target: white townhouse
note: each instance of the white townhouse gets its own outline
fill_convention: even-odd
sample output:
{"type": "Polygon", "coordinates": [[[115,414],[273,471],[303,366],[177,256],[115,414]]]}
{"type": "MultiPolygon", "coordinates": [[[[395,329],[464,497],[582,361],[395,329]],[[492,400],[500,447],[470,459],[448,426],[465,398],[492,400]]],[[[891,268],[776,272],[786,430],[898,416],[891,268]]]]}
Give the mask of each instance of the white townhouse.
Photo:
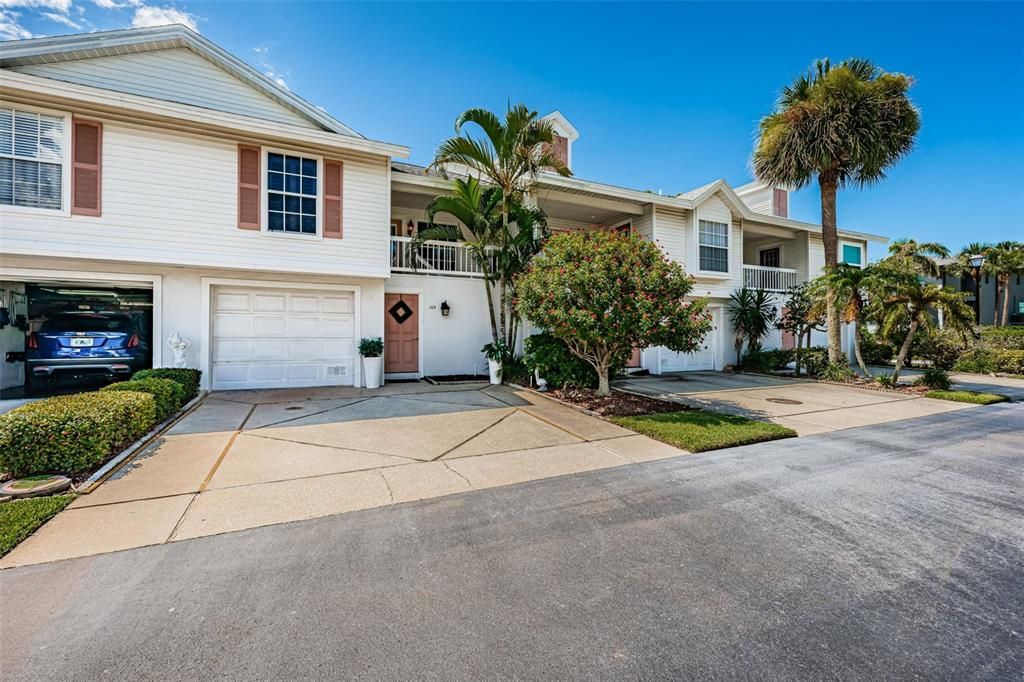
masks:
{"type": "MultiPolygon", "coordinates": [[[[398,160],[409,155],[405,146],[367,139],[183,26],[166,26],[0,43],[0,303],[10,321],[0,326],[0,390],[23,383],[26,341],[47,317],[62,311],[117,311],[138,320],[154,366],[169,366],[174,358],[166,342],[173,334],[188,341],[187,364],[203,369],[206,388],[225,389],[364,384],[357,348],[360,337],[384,337],[386,378],[483,373],[487,365],[479,349],[490,338],[484,291],[470,256],[458,242],[429,242],[417,253],[408,244],[425,222],[428,202],[451,187],[448,180],[398,160]]],[[[678,196],[664,196],[544,173],[533,198],[547,212],[552,230],[623,229],[651,238],[697,278],[697,294],[710,296],[716,327],[699,353],[681,354],[657,348],[644,349],[631,363],[654,372],[719,369],[734,360],[724,305],[731,291],[745,284],[778,292],[817,275],[824,263],[820,226],[788,219],[786,190],[754,184],[734,189],[720,180],[678,196]]],[[[557,111],[549,116],[558,134],[555,147],[570,167],[579,132],[557,111]]],[[[867,242],[885,238],[843,230],[840,248],[843,261],[864,264],[867,242]]],[[[767,346],[791,342],[776,335],[767,346]]]]}

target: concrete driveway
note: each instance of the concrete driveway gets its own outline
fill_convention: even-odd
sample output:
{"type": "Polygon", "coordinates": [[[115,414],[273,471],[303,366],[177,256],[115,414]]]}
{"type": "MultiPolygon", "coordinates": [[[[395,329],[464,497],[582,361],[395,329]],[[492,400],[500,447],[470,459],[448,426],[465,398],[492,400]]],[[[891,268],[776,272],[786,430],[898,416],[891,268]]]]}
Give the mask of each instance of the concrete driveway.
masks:
{"type": "Polygon", "coordinates": [[[684,452],[525,391],[483,385],[440,387],[419,383],[392,383],[379,390],[336,388],[215,393],[116,476],[77,501],[3,559],[0,568],[156,544],[339,513],[680,455],[684,452]]]}
{"type": "Polygon", "coordinates": [[[615,386],[629,391],[673,401],[693,407],[769,421],[792,428],[801,436],[855,427],[864,426],[974,408],[968,404],[936,400],[900,394],[761,375],[711,372],[693,372],[631,378],[615,382],[615,386]]]}

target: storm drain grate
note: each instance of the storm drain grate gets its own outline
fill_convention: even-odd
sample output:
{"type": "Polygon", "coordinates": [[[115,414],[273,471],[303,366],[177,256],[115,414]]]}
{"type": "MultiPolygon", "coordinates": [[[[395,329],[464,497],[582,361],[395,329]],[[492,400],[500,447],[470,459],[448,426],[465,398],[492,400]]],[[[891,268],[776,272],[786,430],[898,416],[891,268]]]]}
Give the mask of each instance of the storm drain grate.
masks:
{"type": "Polygon", "coordinates": [[[802,401],[797,400],[793,399],[781,398],[767,398],[766,401],[778,404],[791,405],[798,405],[803,404],[802,401]]]}

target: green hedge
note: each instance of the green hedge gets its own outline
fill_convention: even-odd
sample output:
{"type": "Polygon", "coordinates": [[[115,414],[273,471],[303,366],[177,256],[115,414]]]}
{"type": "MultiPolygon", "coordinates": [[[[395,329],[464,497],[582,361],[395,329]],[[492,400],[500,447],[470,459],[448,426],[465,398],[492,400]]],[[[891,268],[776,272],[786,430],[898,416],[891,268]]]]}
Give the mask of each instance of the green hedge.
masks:
{"type": "Polygon", "coordinates": [[[185,403],[198,395],[202,370],[187,368],[157,368],[141,370],[133,375],[132,380],[156,378],[161,379],[169,379],[178,383],[185,388],[185,403]]]}
{"type": "Polygon", "coordinates": [[[766,350],[750,351],[743,356],[741,367],[742,371],[769,373],[775,370],[785,369],[795,358],[795,349],[772,349],[766,350]]]}
{"type": "Polygon", "coordinates": [[[552,388],[562,388],[567,386],[579,388],[596,388],[598,383],[596,372],[590,364],[571,353],[564,342],[550,334],[544,332],[527,337],[524,341],[524,360],[531,374],[536,369],[552,388]]]}
{"type": "Polygon", "coordinates": [[[981,329],[981,338],[983,343],[995,349],[1014,350],[1024,350],[1024,327],[986,327],[981,329]]]}
{"type": "Polygon", "coordinates": [[[171,379],[151,378],[142,378],[109,385],[100,390],[107,392],[112,391],[134,391],[152,395],[155,401],[156,413],[156,421],[161,422],[179,410],[185,401],[185,386],[171,379]]]}
{"type": "Polygon", "coordinates": [[[1024,350],[993,349],[985,347],[978,347],[964,353],[952,367],[956,371],[975,373],[997,373],[1024,374],[1024,350]]]}
{"type": "Polygon", "coordinates": [[[24,405],[0,416],[0,469],[17,477],[47,473],[77,474],[96,468],[120,449],[147,432],[156,423],[156,404],[152,395],[138,392],[101,391],[49,398],[24,405]]]}

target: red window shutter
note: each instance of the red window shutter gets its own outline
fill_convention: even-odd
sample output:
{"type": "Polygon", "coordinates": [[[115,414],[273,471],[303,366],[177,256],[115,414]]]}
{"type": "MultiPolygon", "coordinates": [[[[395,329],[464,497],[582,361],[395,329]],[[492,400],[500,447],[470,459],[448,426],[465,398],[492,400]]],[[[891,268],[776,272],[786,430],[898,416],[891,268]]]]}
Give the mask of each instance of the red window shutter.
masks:
{"type": "Polygon", "coordinates": [[[260,205],[261,151],[258,146],[238,145],[238,229],[261,230],[260,205]]]}
{"type": "Polygon", "coordinates": [[[780,217],[788,217],[788,193],[783,189],[773,189],[773,214],[780,217]]]}
{"type": "Polygon", "coordinates": [[[95,121],[74,118],[72,125],[72,171],[71,212],[76,215],[101,216],[102,182],[102,123],[95,121]]]}
{"type": "Polygon", "coordinates": [[[339,161],[326,161],[324,177],[324,201],[323,234],[324,238],[343,238],[343,163],[339,161]]]}

